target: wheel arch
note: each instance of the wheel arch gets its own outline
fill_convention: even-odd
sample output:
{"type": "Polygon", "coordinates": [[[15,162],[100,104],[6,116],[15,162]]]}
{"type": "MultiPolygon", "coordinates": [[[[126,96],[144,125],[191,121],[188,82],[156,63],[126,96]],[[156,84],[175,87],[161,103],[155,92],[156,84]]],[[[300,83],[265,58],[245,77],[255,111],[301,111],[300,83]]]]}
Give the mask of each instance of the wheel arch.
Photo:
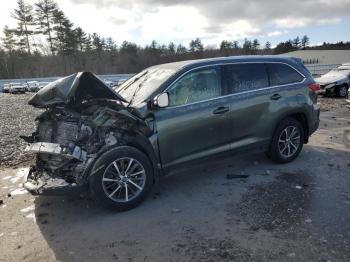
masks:
{"type": "Polygon", "coordinates": [[[293,111],[295,112],[290,112],[280,117],[275,126],[274,131],[275,132],[280,122],[287,118],[293,118],[297,120],[302,125],[304,133],[304,141],[303,141],[305,144],[308,143],[309,135],[309,123],[308,118],[306,113],[302,111],[293,111]]]}
{"type": "Polygon", "coordinates": [[[159,182],[161,172],[160,168],[160,164],[156,156],[156,154],[149,140],[145,137],[140,135],[136,135],[136,136],[126,138],[125,142],[124,143],[111,146],[107,147],[100,151],[91,163],[89,163],[84,172],[84,177],[86,178],[93,174],[91,172],[96,162],[99,158],[99,157],[105,153],[118,147],[127,146],[133,147],[144,153],[149,160],[152,166],[153,172],[153,183],[156,184],[159,182]]]}

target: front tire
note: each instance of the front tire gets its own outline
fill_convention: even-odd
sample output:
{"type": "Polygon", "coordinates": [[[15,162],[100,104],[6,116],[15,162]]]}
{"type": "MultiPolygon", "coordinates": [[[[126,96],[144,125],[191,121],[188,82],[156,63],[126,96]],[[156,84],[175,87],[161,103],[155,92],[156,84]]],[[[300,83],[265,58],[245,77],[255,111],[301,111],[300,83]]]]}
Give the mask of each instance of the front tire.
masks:
{"type": "Polygon", "coordinates": [[[268,156],[274,161],[280,163],[287,163],[292,161],[299,155],[301,151],[303,146],[304,136],[304,130],[302,126],[299,121],[292,117],[288,117],[281,122],[278,126],[273,136],[269,151],[268,152],[268,156]]]}
{"type": "Polygon", "coordinates": [[[93,166],[89,180],[90,189],[92,196],[98,203],[107,208],[118,211],[123,211],[131,209],[135,207],[143,201],[152,186],[153,180],[153,171],[152,166],[147,156],[136,148],[125,146],[121,146],[112,149],[101,155],[93,166]]]}
{"type": "Polygon", "coordinates": [[[345,83],[344,85],[337,87],[336,93],[338,97],[345,97],[347,96],[348,88],[348,87],[345,83]]]}

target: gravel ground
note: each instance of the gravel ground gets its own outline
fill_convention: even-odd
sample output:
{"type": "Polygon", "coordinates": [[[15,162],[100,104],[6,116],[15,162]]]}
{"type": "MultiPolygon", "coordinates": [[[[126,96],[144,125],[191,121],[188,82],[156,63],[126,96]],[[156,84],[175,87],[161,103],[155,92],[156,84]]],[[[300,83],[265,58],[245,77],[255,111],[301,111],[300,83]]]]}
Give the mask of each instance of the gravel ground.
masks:
{"type": "Polygon", "coordinates": [[[35,131],[35,124],[34,119],[40,114],[41,110],[36,109],[26,103],[33,94],[32,93],[24,94],[8,94],[0,93],[0,166],[15,166],[32,160],[34,156],[27,155],[23,153],[26,143],[18,136],[23,135],[31,135],[31,133],[35,131]]]}
{"type": "Polygon", "coordinates": [[[310,139],[298,158],[291,163],[282,165],[273,163],[262,154],[230,157],[208,162],[166,178],[162,181],[159,193],[150,195],[139,207],[127,212],[117,213],[109,212],[99,207],[89,198],[31,196],[21,189],[20,179],[28,170],[27,166],[15,168],[0,168],[0,261],[148,261],[152,262],[177,261],[209,262],[252,261],[330,261],[335,262],[350,261],[350,190],[350,178],[349,174],[350,158],[350,149],[346,147],[345,134],[349,127],[350,116],[349,110],[322,112],[320,128],[310,139]]]}
{"type": "Polygon", "coordinates": [[[321,99],[322,109],[320,127],[294,162],[283,165],[273,163],[262,154],[230,157],[203,164],[163,179],[158,194],[152,194],[138,207],[128,212],[114,213],[102,209],[87,197],[83,198],[32,196],[22,189],[21,180],[28,168],[30,158],[18,154],[24,145],[17,137],[21,133],[30,134],[34,129],[33,120],[39,112],[26,105],[26,101],[31,95],[12,95],[0,94],[1,122],[0,213],[0,261],[150,261],[154,262],[173,261],[308,261],[350,261],[350,190],[350,147],[348,137],[350,118],[349,110],[342,108],[341,99],[321,99]],[[2,160],[3,156],[13,153],[13,157],[2,160]],[[5,112],[12,112],[15,117],[5,112]]]}
{"type": "MultiPolygon", "coordinates": [[[[15,95],[0,93],[0,167],[15,167],[23,163],[31,162],[34,156],[23,153],[26,143],[18,137],[21,135],[31,135],[31,133],[35,131],[35,124],[34,119],[39,115],[41,111],[27,104],[28,99],[34,94],[31,93],[15,95]]],[[[321,111],[331,111],[340,108],[345,108],[345,99],[327,98],[320,97],[319,100],[321,103],[321,111]]]]}

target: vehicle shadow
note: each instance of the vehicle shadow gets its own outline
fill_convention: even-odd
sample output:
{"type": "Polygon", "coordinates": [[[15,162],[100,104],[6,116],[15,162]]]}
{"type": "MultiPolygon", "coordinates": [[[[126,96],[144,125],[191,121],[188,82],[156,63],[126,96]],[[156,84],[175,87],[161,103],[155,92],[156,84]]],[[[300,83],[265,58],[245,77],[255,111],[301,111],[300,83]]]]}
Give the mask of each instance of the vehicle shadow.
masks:
{"type": "MultiPolygon", "coordinates": [[[[236,212],[231,210],[241,199],[242,195],[246,193],[252,185],[259,185],[263,188],[267,181],[273,181],[279,175],[292,170],[303,170],[314,177],[308,183],[325,184],[324,174],[317,178],[309,161],[318,159],[318,169],[329,168],[326,161],[330,153],[323,148],[312,146],[306,146],[304,152],[292,163],[284,165],[274,164],[262,154],[240,157],[230,157],[219,159],[166,178],[162,180],[159,194],[152,193],[140,206],[130,211],[117,213],[104,210],[87,197],[83,198],[61,197],[46,197],[42,196],[35,199],[35,213],[38,226],[42,234],[58,260],[65,261],[165,261],[172,249],[183,236],[183,230],[188,226],[204,225],[202,228],[214,226],[216,231],[225,230],[225,224],[228,216],[227,205],[233,203],[229,213],[236,212]],[[230,173],[249,174],[249,179],[228,180],[226,175],[230,173]],[[218,225],[212,225],[214,220],[218,225]]],[[[319,201],[311,196],[306,199],[302,198],[295,198],[296,203],[309,208],[311,203],[304,204],[305,201],[319,201]]],[[[341,150],[332,150],[331,154],[339,156],[346,153],[341,150]]],[[[278,202],[279,197],[277,193],[273,198],[267,199],[273,204],[278,202]]],[[[293,224],[298,225],[301,221],[295,220],[293,224]]],[[[336,201],[337,197],[333,196],[331,201],[336,201]]],[[[278,192],[283,195],[283,189],[278,192]]],[[[271,214],[277,216],[280,214],[271,214]]],[[[177,260],[175,256],[173,261],[177,260]]]]}

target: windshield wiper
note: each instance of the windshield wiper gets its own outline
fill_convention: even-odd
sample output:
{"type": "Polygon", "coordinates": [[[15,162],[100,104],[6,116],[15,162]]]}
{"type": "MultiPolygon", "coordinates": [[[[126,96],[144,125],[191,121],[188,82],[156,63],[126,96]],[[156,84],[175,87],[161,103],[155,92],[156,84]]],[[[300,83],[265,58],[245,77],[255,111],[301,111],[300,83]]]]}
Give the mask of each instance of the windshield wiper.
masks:
{"type": "Polygon", "coordinates": [[[145,71],[143,74],[138,77],[137,77],[131,82],[122,89],[118,90],[120,91],[128,89],[128,88],[142,77],[148,73],[148,71],[145,71]]]}
{"type": "MultiPolygon", "coordinates": [[[[148,76],[144,77],[141,81],[141,82],[137,87],[134,92],[127,106],[128,108],[131,105],[138,92],[142,86],[145,81],[150,77],[148,76]]],[[[142,76],[139,77],[139,78],[143,76],[149,72],[147,70],[144,75],[143,73],[142,76]]]]}
{"type": "Polygon", "coordinates": [[[142,83],[140,83],[134,92],[127,106],[128,108],[132,103],[133,101],[136,96],[137,92],[139,91],[142,86],[142,83]]]}

